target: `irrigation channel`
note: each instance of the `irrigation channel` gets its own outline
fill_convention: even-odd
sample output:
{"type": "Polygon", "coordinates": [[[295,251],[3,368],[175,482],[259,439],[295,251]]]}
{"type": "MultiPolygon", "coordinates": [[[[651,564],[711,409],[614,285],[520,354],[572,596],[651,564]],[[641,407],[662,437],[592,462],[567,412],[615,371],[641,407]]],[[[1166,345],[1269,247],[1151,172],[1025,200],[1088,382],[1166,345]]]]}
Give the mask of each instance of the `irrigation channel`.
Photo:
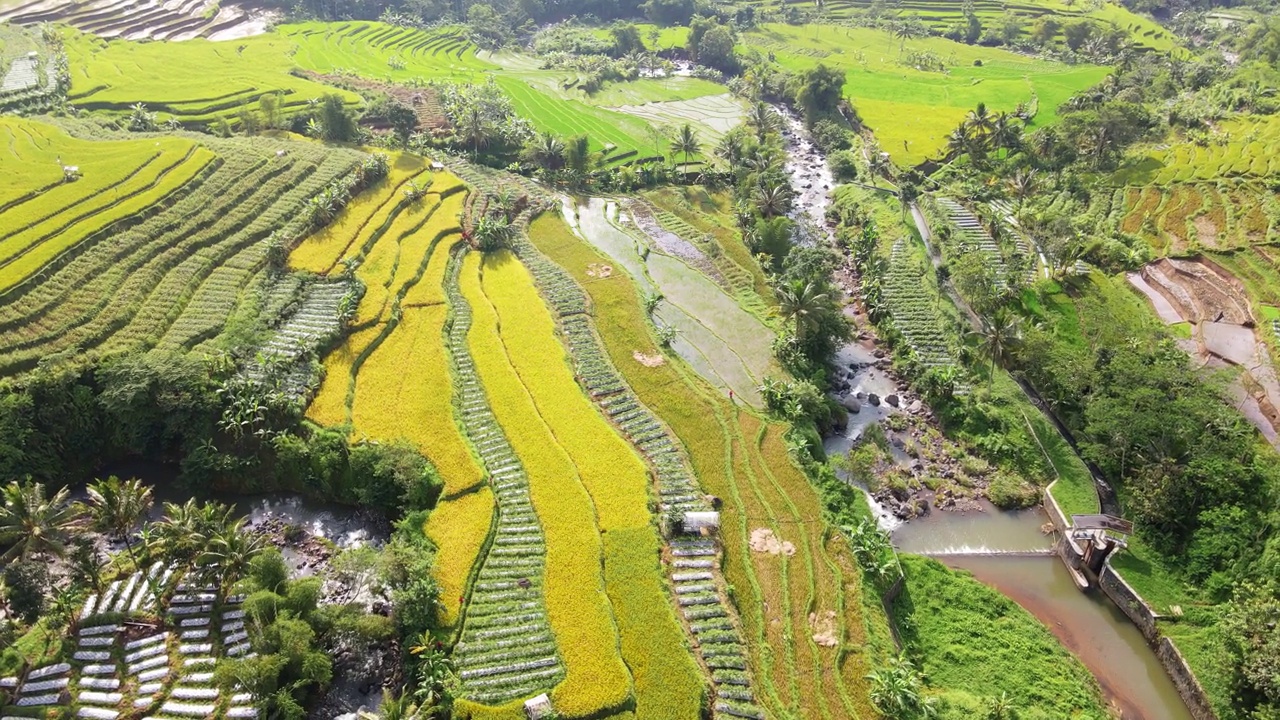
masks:
{"type": "MultiPolygon", "coordinates": [[[[1126,720],[1190,720],[1192,716],[1138,628],[1108,599],[1095,591],[1081,592],[1052,548],[1053,538],[1041,531],[1049,519],[1041,507],[1017,512],[1003,512],[986,503],[982,510],[965,512],[936,510],[924,517],[903,523],[867,495],[873,510],[899,551],[931,556],[995,588],[1036,616],[1096,677],[1106,697],[1126,720]]],[[[825,227],[826,193],[820,190],[831,176],[826,161],[795,116],[779,108],[787,124],[788,169],[800,213],[806,214],[819,227],[825,227]]],[[[852,394],[885,396],[900,391],[895,381],[885,373],[867,344],[854,342],[842,349],[835,360],[852,394]]],[[[857,413],[851,414],[842,432],[823,441],[829,456],[846,453],[867,428],[904,409],[864,404],[857,413]]],[[[910,458],[895,447],[893,453],[899,463],[907,464],[910,458]]]]}

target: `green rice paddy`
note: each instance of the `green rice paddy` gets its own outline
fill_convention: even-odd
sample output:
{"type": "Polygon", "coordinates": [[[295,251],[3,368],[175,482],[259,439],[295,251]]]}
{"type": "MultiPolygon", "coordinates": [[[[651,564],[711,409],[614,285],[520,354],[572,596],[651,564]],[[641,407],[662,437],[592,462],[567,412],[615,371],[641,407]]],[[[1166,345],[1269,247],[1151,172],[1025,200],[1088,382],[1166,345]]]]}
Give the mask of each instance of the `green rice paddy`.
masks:
{"type": "Polygon", "coordinates": [[[845,93],[865,123],[875,132],[883,149],[900,165],[914,165],[942,150],[946,137],[980,101],[994,111],[1013,111],[1019,103],[1037,102],[1038,110],[1033,127],[1049,124],[1056,120],[1056,108],[1073,94],[1102,80],[1109,71],[1102,66],[1070,65],[1022,56],[1002,49],[971,46],[936,37],[901,42],[885,30],[828,26],[793,26],[769,24],[743,36],[744,45],[773,53],[784,68],[800,72],[821,63],[846,71],[845,93]],[[926,71],[906,65],[913,52],[930,53],[945,64],[945,72],[926,71]]]}
{"type": "Polygon", "coordinates": [[[148,109],[159,113],[161,121],[173,117],[185,123],[209,123],[220,117],[230,117],[243,106],[254,105],[263,94],[282,93],[285,111],[299,108],[327,93],[338,93],[354,104],[360,101],[357,95],[289,74],[297,65],[290,55],[294,44],[275,35],[263,35],[240,42],[215,42],[199,39],[175,43],[139,43],[68,33],[67,49],[72,69],[71,101],[79,108],[126,115],[136,103],[144,103],[148,109]]]}
{"type": "Polygon", "coordinates": [[[1187,140],[1153,146],[1133,152],[1115,178],[1118,184],[1135,185],[1166,185],[1178,182],[1211,181],[1222,179],[1252,179],[1274,177],[1280,170],[1280,159],[1273,151],[1280,141],[1280,120],[1274,116],[1226,119],[1207,143],[1199,143],[1187,140]]]}
{"type": "Polygon", "coordinates": [[[484,71],[496,69],[494,65],[477,57],[476,48],[461,29],[445,28],[429,31],[393,26],[376,22],[352,22],[330,23],[311,22],[279,26],[274,33],[289,43],[294,61],[301,67],[321,73],[340,72],[352,73],[374,79],[402,82],[417,79],[450,79],[468,81],[479,79],[484,71]]]}

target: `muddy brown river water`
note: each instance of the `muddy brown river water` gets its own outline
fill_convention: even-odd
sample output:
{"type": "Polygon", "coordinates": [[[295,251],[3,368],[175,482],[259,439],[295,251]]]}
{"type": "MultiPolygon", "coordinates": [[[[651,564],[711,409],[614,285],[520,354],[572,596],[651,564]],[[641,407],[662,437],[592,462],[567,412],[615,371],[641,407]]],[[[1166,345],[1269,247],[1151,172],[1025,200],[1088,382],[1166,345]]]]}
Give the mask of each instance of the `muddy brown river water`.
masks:
{"type": "Polygon", "coordinates": [[[997,511],[962,513],[936,512],[930,518],[901,525],[893,534],[894,542],[901,550],[933,556],[954,568],[969,571],[974,577],[1009,597],[1042,621],[1068,650],[1075,654],[1097,679],[1106,698],[1120,711],[1123,720],[1191,720],[1191,715],[1140,632],[1109,599],[1096,592],[1086,593],[1079,591],[1058,556],[1049,554],[1051,540],[1039,530],[1048,517],[1039,508],[1013,513],[997,511]]]}

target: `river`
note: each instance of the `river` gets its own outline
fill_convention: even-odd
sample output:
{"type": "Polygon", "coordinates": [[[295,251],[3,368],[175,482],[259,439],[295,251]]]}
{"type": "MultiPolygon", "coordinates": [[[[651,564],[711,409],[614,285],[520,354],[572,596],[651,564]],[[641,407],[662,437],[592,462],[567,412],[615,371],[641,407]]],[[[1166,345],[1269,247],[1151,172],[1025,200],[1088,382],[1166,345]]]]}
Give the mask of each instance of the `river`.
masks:
{"type": "Polygon", "coordinates": [[[974,577],[1006,595],[1038,618],[1096,677],[1104,694],[1125,720],[1192,720],[1172,682],[1138,630],[1110,600],[1096,591],[1080,592],[1060,559],[1051,551],[1051,538],[1040,530],[1049,521],[1041,508],[1007,513],[989,506],[984,512],[959,513],[935,512],[930,517],[901,525],[893,533],[894,544],[903,551],[932,556],[951,567],[972,573],[974,577]]]}
{"type": "MultiPolygon", "coordinates": [[[[970,572],[978,580],[1000,591],[1037,617],[1095,676],[1105,696],[1124,720],[1191,720],[1191,715],[1141,633],[1110,600],[1096,592],[1080,592],[1052,548],[1052,537],[1041,530],[1049,521],[1042,508],[1006,513],[986,503],[981,512],[934,511],[926,517],[904,523],[894,518],[868,496],[874,514],[900,551],[932,556],[954,568],[970,572]]],[[[823,215],[829,201],[822,189],[830,173],[821,151],[813,146],[797,117],[780,110],[787,123],[786,145],[791,157],[787,167],[797,199],[796,217],[806,216],[821,228],[825,225],[823,215]]],[[[839,352],[835,361],[842,377],[855,390],[883,395],[894,390],[892,380],[875,368],[867,347],[851,343],[839,352]]],[[[823,440],[829,456],[846,452],[869,425],[883,421],[895,408],[863,406],[841,433],[823,440]]]]}

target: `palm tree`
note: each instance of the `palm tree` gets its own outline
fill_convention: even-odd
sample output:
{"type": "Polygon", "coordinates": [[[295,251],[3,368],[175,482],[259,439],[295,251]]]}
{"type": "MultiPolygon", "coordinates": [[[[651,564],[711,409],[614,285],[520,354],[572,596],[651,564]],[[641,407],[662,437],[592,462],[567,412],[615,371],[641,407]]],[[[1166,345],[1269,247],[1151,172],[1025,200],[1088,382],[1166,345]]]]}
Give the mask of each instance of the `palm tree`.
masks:
{"type": "Polygon", "coordinates": [[[87,489],[89,500],[87,507],[91,526],[96,530],[122,539],[136,568],[140,568],[132,544],[131,535],[153,506],[152,490],[135,477],[124,481],[113,475],[104,480],[98,480],[90,484],[87,489]]]}
{"type": "Polygon", "coordinates": [[[770,106],[762,101],[758,101],[750,108],[746,121],[747,125],[755,132],[758,142],[763,143],[768,134],[777,130],[779,123],[779,117],[770,106]]]}
{"type": "Polygon", "coordinates": [[[477,156],[481,147],[486,146],[491,138],[489,123],[478,105],[473,105],[461,118],[458,129],[460,135],[465,139],[472,148],[473,158],[477,156]]]}
{"type": "Polygon", "coordinates": [[[1033,169],[1019,169],[1009,181],[1009,187],[1011,191],[1018,200],[1018,209],[1022,207],[1026,199],[1034,193],[1036,186],[1036,171],[1033,169]]]}
{"type": "Polygon", "coordinates": [[[1021,128],[1008,113],[1001,112],[994,119],[990,133],[990,140],[995,150],[1003,149],[1014,150],[1020,143],[1022,135],[1021,128]]]}
{"type": "Polygon", "coordinates": [[[557,170],[564,166],[565,144],[560,138],[549,132],[544,132],[537,136],[533,142],[530,153],[535,162],[544,169],[550,171],[557,170]]]}
{"type": "Polygon", "coordinates": [[[904,181],[899,186],[898,194],[904,221],[907,219],[908,212],[911,207],[921,195],[921,190],[914,182],[904,181]]]}
{"type": "Polygon", "coordinates": [[[785,184],[777,184],[757,187],[754,194],[757,209],[767,218],[771,218],[785,214],[790,209],[791,189],[785,184]]]}
{"type": "Polygon", "coordinates": [[[211,538],[220,534],[234,524],[233,509],[225,504],[215,502],[198,503],[192,498],[182,504],[165,503],[165,516],[158,522],[151,524],[159,547],[169,559],[185,563],[194,563],[206,549],[211,538]]]}
{"type": "Polygon", "coordinates": [[[1002,307],[990,316],[980,318],[980,326],[972,334],[978,342],[980,351],[991,363],[989,379],[989,387],[993,383],[996,366],[1006,367],[1013,358],[1013,354],[1021,342],[1022,334],[1021,318],[1002,307]]]}
{"type": "Polygon", "coordinates": [[[671,140],[670,149],[673,154],[683,154],[685,160],[684,165],[688,165],[690,155],[701,153],[701,147],[700,142],[695,131],[686,123],[680,129],[676,137],[671,140]]]}
{"type": "Polygon", "coordinates": [[[803,342],[805,331],[812,328],[816,323],[829,298],[828,294],[811,281],[806,283],[797,280],[781,287],[777,292],[778,303],[777,313],[785,323],[790,322],[794,323],[794,331],[797,342],[803,342]]]}
{"type": "Polygon", "coordinates": [[[209,538],[208,549],[199,557],[200,564],[204,567],[216,571],[220,585],[228,586],[247,575],[251,561],[263,550],[265,543],[263,536],[245,531],[245,519],[241,518],[221,531],[209,538]]]}
{"type": "Polygon", "coordinates": [[[979,102],[974,111],[970,111],[965,121],[977,134],[985,136],[991,132],[995,122],[994,118],[988,110],[984,103],[979,102]]]}
{"type": "Polygon", "coordinates": [[[50,498],[46,498],[45,486],[39,483],[11,481],[3,490],[3,505],[0,509],[0,546],[9,545],[8,549],[0,558],[0,564],[37,554],[49,554],[61,557],[66,553],[65,543],[68,532],[81,521],[81,509],[69,501],[69,489],[63,486],[50,498]]]}
{"type": "Polygon", "coordinates": [[[973,142],[973,134],[970,126],[966,123],[961,123],[947,136],[947,157],[953,160],[958,158],[968,153],[973,142]]]}
{"type": "Polygon", "coordinates": [[[721,159],[732,169],[738,167],[741,163],[743,159],[745,151],[744,143],[741,135],[735,132],[730,132],[724,136],[716,151],[717,156],[721,159]]]}

